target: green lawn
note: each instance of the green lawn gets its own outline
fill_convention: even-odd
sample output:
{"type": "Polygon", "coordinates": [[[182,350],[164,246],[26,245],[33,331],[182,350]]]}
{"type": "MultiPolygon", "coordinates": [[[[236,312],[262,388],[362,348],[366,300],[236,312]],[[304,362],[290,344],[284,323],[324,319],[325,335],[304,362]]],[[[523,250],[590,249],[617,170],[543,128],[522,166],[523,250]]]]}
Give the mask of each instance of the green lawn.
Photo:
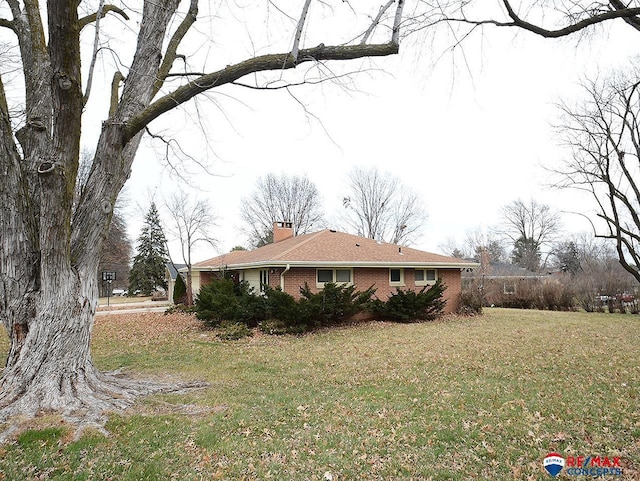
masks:
{"type": "MultiPolygon", "coordinates": [[[[621,479],[640,480],[640,320],[639,316],[486,309],[484,316],[408,325],[376,323],[323,331],[301,337],[264,336],[224,343],[186,316],[153,314],[100,317],[96,324],[93,349],[96,364],[106,370],[124,366],[141,374],[169,374],[186,380],[205,379],[210,388],[181,395],[154,396],[141,400],[130,413],[110,416],[109,438],[93,432],[74,442],[68,430],[44,419],[0,450],[0,479],[136,480],[265,479],[290,480],[551,480],[542,467],[543,456],[553,451],[568,455],[620,456],[625,474],[621,479]]],[[[557,479],[593,479],[562,474],[557,479]]]]}

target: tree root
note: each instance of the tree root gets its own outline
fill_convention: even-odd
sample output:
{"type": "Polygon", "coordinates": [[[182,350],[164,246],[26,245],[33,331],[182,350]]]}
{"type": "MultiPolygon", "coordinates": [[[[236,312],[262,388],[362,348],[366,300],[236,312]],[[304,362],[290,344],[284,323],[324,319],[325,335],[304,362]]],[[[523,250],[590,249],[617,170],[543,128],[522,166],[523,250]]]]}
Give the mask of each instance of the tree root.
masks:
{"type": "Polygon", "coordinates": [[[17,434],[33,427],[33,420],[49,414],[54,415],[58,422],[74,428],[74,440],[79,439],[86,430],[95,430],[109,437],[105,426],[110,414],[123,413],[133,405],[139,397],[155,394],[180,394],[208,387],[208,382],[183,382],[165,379],[139,379],[127,377],[121,370],[102,373],[95,371],[93,376],[80,378],[68,389],[61,389],[53,395],[49,389],[29,389],[19,393],[10,393],[5,390],[0,395],[0,423],[4,425],[4,431],[0,432],[0,444],[15,438],[17,434]]]}

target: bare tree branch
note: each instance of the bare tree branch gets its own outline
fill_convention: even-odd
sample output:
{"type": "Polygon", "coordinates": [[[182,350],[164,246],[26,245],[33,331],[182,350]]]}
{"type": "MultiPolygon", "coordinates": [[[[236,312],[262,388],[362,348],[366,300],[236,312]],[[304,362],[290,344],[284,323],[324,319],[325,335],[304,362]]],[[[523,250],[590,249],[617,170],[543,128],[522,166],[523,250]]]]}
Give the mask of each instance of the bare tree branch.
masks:
{"type": "Polygon", "coordinates": [[[384,14],[396,0],[389,0],[386,4],[380,7],[380,10],[363,36],[360,43],[362,45],[366,44],[368,40],[371,35],[375,30],[378,25],[384,14]]]}
{"type": "Polygon", "coordinates": [[[409,244],[424,225],[427,217],[422,204],[416,194],[406,187],[401,185],[399,179],[387,173],[382,175],[376,168],[363,169],[354,167],[349,176],[349,194],[343,198],[343,205],[346,210],[343,220],[350,230],[361,236],[396,244],[409,244]]]}
{"type": "Polygon", "coordinates": [[[176,30],[173,34],[169,42],[157,75],[157,79],[154,84],[153,96],[160,90],[171,69],[176,58],[178,59],[177,50],[187,32],[197,20],[198,10],[198,0],[191,0],[189,10],[176,30]]]}
{"type": "Polygon", "coordinates": [[[332,82],[336,83],[343,79],[348,79],[354,75],[372,71],[378,71],[378,69],[359,69],[354,72],[347,72],[339,74],[332,72],[328,75],[316,78],[305,78],[298,82],[289,82],[282,84],[280,80],[267,82],[263,85],[253,85],[237,81],[229,82],[233,85],[254,90],[281,90],[306,85],[314,85],[326,82],[332,82]],[[277,83],[279,85],[272,85],[277,83]]]}
{"type": "Polygon", "coordinates": [[[237,80],[249,74],[263,71],[292,69],[301,63],[311,61],[338,60],[342,61],[366,57],[386,56],[396,54],[399,49],[398,45],[393,43],[386,44],[364,45],[330,46],[320,45],[314,48],[300,50],[299,58],[296,62],[289,53],[263,55],[246,60],[237,64],[228,66],[224,69],[202,76],[177,89],[173,92],[158,99],[141,112],[127,121],[124,137],[125,142],[132,138],[154,119],[203,92],[237,80]]]}
{"type": "Polygon", "coordinates": [[[244,230],[248,236],[251,243],[257,247],[269,242],[273,233],[273,226],[275,222],[292,222],[294,234],[298,235],[311,232],[313,228],[318,229],[324,224],[320,195],[314,183],[306,177],[269,174],[257,179],[253,192],[241,202],[240,214],[245,226],[244,230]]]}
{"type": "Polygon", "coordinates": [[[180,181],[189,186],[194,187],[189,177],[192,173],[185,170],[184,163],[176,164],[172,161],[172,157],[179,157],[184,158],[198,167],[206,174],[211,176],[215,175],[205,163],[184,151],[181,145],[176,139],[167,138],[153,132],[147,127],[145,127],[145,133],[152,139],[160,142],[164,147],[163,161],[166,163],[171,175],[175,175],[180,181]]]}
{"type": "Polygon", "coordinates": [[[17,0],[7,0],[10,9],[14,19],[18,18],[20,16],[21,10],[21,6],[19,1],[17,0]]]}
{"type": "Polygon", "coordinates": [[[112,80],[110,100],[109,117],[113,116],[118,106],[119,94],[119,88],[122,81],[124,77],[120,71],[115,72],[112,80]]]}
{"type": "Polygon", "coordinates": [[[15,31],[15,25],[13,21],[4,18],[0,18],[0,27],[2,27],[10,29],[14,31],[15,31]]]}
{"type": "Polygon", "coordinates": [[[464,17],[452,18],[454,17],[446,17],[440,21],[451,22],[459,22],[474,25],[492,25],[502,27],[517,27],[531,32],[546,38],[557,38],[567,36],[583,30],[591,26],[615,19],[623,19],[631,23],[635,28],[635,23],[639,22],[640,8],[636,7],[632,8],[625,7],[591,15],[567,26],[557,29],[547,29],[529,22],[520,17],[515,11],[508,0],[501,0],[511,21],[502,21],[494,19],[475,20],[464,17]]]}
{"type": "Polygon", "coordinates": [[[300,42],[306,19],[308,12],[310,6],[311,0],[305,0],[304,6],[298,22],[294,38],[293,46],[291,52],[294,61],[297,61],[299,52],[300,42]]]}
{"type": "MultiPolygon", "coordinates": [[[[624,21],[634,28],[640,31],[640,18],[637,16],[630,16],[628,17],[623,17],[624,21]]],[[[623,11],[628,9],[627,5],[625,5],[622,1],[618,0],[610,0],[609,2],[613,8],[619,11],[623,11]]]]}
{"type": "Polygon", "coordinates": [[[129,20],[129,16],[121,9],[114,5],[109,4],[105,5],[101,5],[97,12],[82,18],[78,22],[81,29],[90,24],[98,21],[102,18],[106,16],[109,12],[113,12],[119,14],[124,20],[129,20]]]}
{"type": "Polygon", "coordinates": [[[193,305],[193,292],[191,284],[192,274],[192,253],[197,244],[206,243],[215,247],[217,242],[210,232],[215,225],[217,217],[206,199],[192,199],[184,190],[169,196],[166,206],[171,220],[169,232],[180,242],[182,258],[187,267],[186,285],[187,289],[187,305],[193,305]]]}
{"type": "Polygon", "coordinates": [[[401,26],[403,9],[404,8],[405,0],[398,0],[398,5],[396,9],[396,12],[393,25],[392,32],[391,42],[397,45],[399,44],[400,26],[401,26]]]}
{"type": "Polygon", "coordinates": [[[559,213],[551,209],[548,205],[539,203],[533,198],[528,202],[518,199],[506,205],[502,209],[503,224],[498,232],[510,240],[513,247],[512,259],[514,263],[533,271],[537,271],[540,267],[544,247],[547,247],[547,253],[552,249],[551,244],[555,239],[560,230],[561,225],[559,213]]]}
{"type": "Polygon", "coordinates": [[[86,105],[90,96],[91,88],[93,79],[93,75],[98,52],[99,45],[100,27],[100,20],[103,15],[104,4],[104,0],[100,0],[100,2],[95,22],[95,30],[93,50],[87,80],[86,90],[84,95],[83,102],[86,105]]]}

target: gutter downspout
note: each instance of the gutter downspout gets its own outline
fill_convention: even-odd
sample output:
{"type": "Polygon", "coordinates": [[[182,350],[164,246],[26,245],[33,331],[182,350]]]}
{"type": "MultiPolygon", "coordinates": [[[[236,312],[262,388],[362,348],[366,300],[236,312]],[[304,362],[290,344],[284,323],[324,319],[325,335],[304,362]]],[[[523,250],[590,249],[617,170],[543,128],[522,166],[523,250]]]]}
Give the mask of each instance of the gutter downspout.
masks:
{"type": "Polygon", "coordinates": [[[287,264],[284,270],[280,275],[280,287],[282,291],[285,291],[284,282],[284,277],[286,273],[290,270],[290,264],[287,264]]]}

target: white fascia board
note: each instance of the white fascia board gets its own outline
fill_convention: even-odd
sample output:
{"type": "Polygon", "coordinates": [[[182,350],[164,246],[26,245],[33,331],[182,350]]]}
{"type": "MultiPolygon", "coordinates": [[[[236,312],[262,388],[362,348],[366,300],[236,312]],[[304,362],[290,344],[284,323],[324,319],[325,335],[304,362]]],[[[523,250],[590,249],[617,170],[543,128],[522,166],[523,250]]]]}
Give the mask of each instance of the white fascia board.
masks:
{"type": "Polygon", "coordinates": [[[280,267],[285,268],[288,266],[293,267],[304,267],[319,268],[326,267],[337,268],[341,267],[350,268],[364,267],[377,268],[420,268],[424,269],[453,268],[471,268],[480,267],[480,263],[458,262],[432,262],[428,263],[420,262],[394,262],[372,261],[363,262],[325,261],[261,261],[253,263],[230,264],[222,266],[201,267],[193,268],[193,270],[211,270],[215,271],[272,268],[280,267]]]}

